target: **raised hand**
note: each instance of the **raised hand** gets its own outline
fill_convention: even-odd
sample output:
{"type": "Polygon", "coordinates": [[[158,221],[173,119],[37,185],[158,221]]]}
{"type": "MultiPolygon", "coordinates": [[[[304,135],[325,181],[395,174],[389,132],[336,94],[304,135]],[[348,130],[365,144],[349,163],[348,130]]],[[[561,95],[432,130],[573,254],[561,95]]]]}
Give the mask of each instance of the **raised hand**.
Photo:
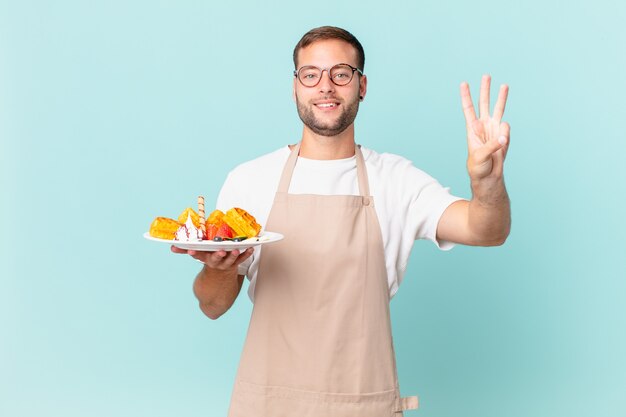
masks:
{"type": "Polygon", "coordinates": [[[479,104],[479,117],[476,116],[468,84],[464,81],[460,87],[461,100],[466,123],[468,151],[467,169],[472,182],[487,180],[498,180],[502,178],[503,172],[503,165],[509,145],[510,135],[510,127],[508,123],[502,121],[508,93],[508,88],[506,84],[501,85],[497,101],[494,108],[493,115],[489,115],[490,103],[490,87],[491,79],[490,75],[484,75],[481,82],[479,104]]]}

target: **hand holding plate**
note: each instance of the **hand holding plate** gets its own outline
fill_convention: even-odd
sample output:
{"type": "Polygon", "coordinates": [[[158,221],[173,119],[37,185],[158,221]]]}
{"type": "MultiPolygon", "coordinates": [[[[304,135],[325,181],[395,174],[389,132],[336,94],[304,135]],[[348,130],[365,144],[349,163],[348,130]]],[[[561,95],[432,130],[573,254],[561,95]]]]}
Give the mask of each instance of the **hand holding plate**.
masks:
{"type": "Polygon", "coordinates": [[[243,251],[242,251],[236,249],[228,252],[224,250],[220,250],[212,252],[182,249],[172,245],[171,247],[171,251],[178,254],[187,254],[212,269],[224,271],[237,266],[251,256],[255,249],[251,247],[243,251]]]}

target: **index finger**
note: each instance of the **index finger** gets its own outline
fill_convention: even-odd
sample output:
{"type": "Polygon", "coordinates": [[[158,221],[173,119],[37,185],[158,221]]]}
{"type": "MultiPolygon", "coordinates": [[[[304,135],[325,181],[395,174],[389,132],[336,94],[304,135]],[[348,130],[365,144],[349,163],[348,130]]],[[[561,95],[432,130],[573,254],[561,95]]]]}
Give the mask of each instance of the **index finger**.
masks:
{"type": "Polygon", "coordinates": [[[470,126],[475,119],[476,121],[476,116],[472,100],[470,93],[469,86],[467,82],[462,82],[460,86],[460,90],[462,106],[464,115],[466,121],[466,125],[470,126]]]}

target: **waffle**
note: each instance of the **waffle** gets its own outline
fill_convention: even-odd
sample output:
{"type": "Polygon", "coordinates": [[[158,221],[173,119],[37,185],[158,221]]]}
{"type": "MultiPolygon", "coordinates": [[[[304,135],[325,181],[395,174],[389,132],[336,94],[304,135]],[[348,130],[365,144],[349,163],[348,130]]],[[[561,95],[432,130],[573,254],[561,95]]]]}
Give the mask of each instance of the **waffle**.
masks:
{"type": "Polygon", "coordinates": [[[198,213],[191,208],[187,208],[180,214],[178,218],[178,222],[182,224],[186,223],[188,216],[190,215],[193,223],[196,228],[200,228],[201,226],[200,217],[198,213]]]}
{"type": "Polygon", "coordinates": [[[257,223],[255,218],[243,209],[237,207],[229,209],[223,217],[223,221],[235,231],[235,236],[240,236],[253,237],[258,235],[262,227],[257,223]]]}
{"type": "Polygon", "coordinates": [[[182,224],[177,221],[176,220],[164,217],[155,218],[150,227],[149,232],[150,236],[163,239],[172,240],[175,238],[176,232],[182,224]]]}

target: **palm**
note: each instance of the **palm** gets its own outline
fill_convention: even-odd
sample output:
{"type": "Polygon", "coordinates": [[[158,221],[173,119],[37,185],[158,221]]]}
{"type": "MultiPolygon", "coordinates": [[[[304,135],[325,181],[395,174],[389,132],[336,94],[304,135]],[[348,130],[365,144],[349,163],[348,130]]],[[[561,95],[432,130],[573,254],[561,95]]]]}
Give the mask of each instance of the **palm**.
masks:
{"type": "Polygon", "coordinates": [[[461,97],[467,132],[468,157],[467,166],[471,180],[496,179],[503,175],[503,165],[508,147],[510,131],[508,123],[502,121],[508,93],[508,86],[502,85],[500,89],[498,98],[492,115],[489,114],[490,77],[486,75],[482,77],[479,102],[479,115],[477,119],[467,82],[461,84],[461,97]]]}

